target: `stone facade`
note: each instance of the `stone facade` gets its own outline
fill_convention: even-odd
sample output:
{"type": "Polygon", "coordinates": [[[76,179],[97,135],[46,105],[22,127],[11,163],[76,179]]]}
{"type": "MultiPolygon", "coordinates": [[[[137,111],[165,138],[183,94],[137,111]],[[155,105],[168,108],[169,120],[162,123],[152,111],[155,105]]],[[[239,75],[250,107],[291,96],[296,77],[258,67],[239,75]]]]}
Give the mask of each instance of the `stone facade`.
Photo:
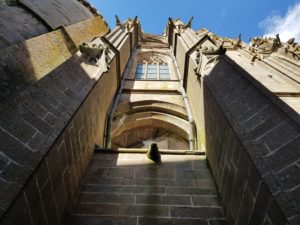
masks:
{"type": "MultiPolygon", "coordinates": [[[[169,40],[178,61],[181,73],[184,74],[185,85],[197,128],[197,137],[199,147],[205,146],[207,157],[217,185],[219,189],[227,215],[230,224],[299,224],[299,200],[299,137],[300,133],[299,124],[298,97],[300,89],[299,82],[289,70],[292,66],[297,72],[299,68],[299,62],[297,58],[291,59],[287,53],[274,50],[264,57],[260,57],[257,61],[253,61],[253,56],[249,46],[237,39],[220,38],[205,29],[195,32],[188,28],[183,28],[181,21],[173,21],[168,25],[169,40]],[[227,49],[226,53],[219,51],[220,47],[227,49]],[[199,73],[200,66],[203,72],[199,73]]],[[[287,45],[283,43],[281,48],[287,45]]]]}
{"type": "Polygon", "coordinates": [[[156,223],[173,224],[205,224],[266,225],[299,225],[300,203],[299,189],[300,181],[300,123],[299,46],[292,38],[286,43],[280,42],[280,35],[273,38],[254,38],[250,45],[242,42],[240,38],[222,38],[205,29],[194,31],[191,27],[191,19],[187,24],[170,18],[163,35],[143,34],[138,17],[121,22],[118,18],[116,27],[111,32],[100,14],[87,1],[49,1],[21,1],[0,1],[0,15],[7,19],[0,22],[4,30],[0,38],[0,113],[0,224],[18,225],[65,224],[70,216],[69,224],[119,223],[146,224],[156,223]],[[203,167],[206,158],[167,155],[163,157],[165,164],[157,165],[148,164],[140,154],[120,155],[120,162],[125,170],[121,172],[114,158],[108,155],[93,155],[95,148],[121,147],[130,152],[147,146],[156,141],[161,149],[178,150],[171,153],[181,154],[189,149],[206,154],[209,170],[203,167]],[[103,181],[105,186],[126,185],[121,188],[110,187],[106,193],[107,200],[101,192],[97,185],[103,181]],[[73,208],[82,179],[87,184],[82,191],[77,206],[73,208]],[[207,200],[202,191],[206,184],[213,193],[212,199],[207,200]],[[75,214],[90,213],[90,209],[100,217],[90,219],[75,214]],[[163,187],[151,184],[150,179],[161,182],[163,187]],[[132,188],[124,187],[132,183],[143,186],[132,188]],[[128,199],[130,206],[105,204],[125,203],[128,199]],[[157,198],[153,198],[153,189],[160,191],[157,198]],[[86,205],[85,201],[97,204],[96,208],[86,205]],[[213,206],[201,205],[202,201],[215,204],[213,206]],[[52,13],[44,14],[46,7],[52,13]],[[19,16],[8,19],[17,12],[19,16]],[[150,204],[158,205],[155,209],[150,204]]]}
{"type": "MultiPolygon", "coordinates": [[[[1,62],[1,100],[0,143],[1,157],[0,218],[0,224],[63,224],[68,216],[77,193],[81,181],[94,150],[95,144],[102,145],[104,141],[105,125],[105,119],[119,84],[121,70],[120,61],[126,65],[126,57],[131,53],[127,43],[134,47],[136,43],[134,38],[135,26],[120,39],[116,42],[116,34],[105,35],[109,30],[104,20],[99,15],[92,13],[90,19],[79,22],[75,21],[69,26],[63,27],[57,30],[16,43],[11,43],[2,49],[1,62]],[[107,62],[110,69],[104,73],[101,68],[88,61],[89,56],[79,52],[79,44],[91,41],[97,43],[105,41],[111,43],[107,55],[107,62]],[[98,39],[92,40],[98,36],[103,36],[103,40],[98,39]],[[125,47],[126,55],[121,53],[125,47]]],[[[4,10],[8,7],[17,7],[4,5],[4,10]]],[[[84,11],[91,9],[84,7],[84,11]]]]}

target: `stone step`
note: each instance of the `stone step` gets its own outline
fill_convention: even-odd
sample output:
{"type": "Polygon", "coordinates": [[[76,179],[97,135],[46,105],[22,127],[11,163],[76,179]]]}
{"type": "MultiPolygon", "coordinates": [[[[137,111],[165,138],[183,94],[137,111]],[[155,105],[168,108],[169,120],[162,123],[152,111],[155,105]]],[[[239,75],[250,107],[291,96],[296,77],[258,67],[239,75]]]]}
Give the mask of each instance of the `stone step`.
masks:
{"type": "Polygon", "coordinates": [[[90,184],[86,184],[82,186],[81,191],[85,193],[89,192],[96,193],[120,193],[145,194],[160,194],[174,195],[178,194],[185,195],[217,195],[215,188],[205,188],[179,187],[175,187],[153,186],[119,186],[109,186],[90,184]]]}
{"type": "Polygon", "coordinates": [[[129,217],[138,216],[175,218],[197,218],[206,219],[210,218],[221,219],[224,217],[222,207],[218,206],[183,206],[149,205],[127,204],[100,204],[82,203],[78,203],[74,209],[73,215],[98,216],[120,216],[118,217],[127,216],[131,216],[129,217]]]}
{"type": "Polygon", "coordinates": [[[184,169],[168,168],[160,168],[156,167],[148,168],[143,168],[121,167],[116,168],[90,168],[86,175],[87,178],[93,177],[106,178],[125,178],[136,179],[134,178],[141,179],[154,179],[152,178],[161,179],[199,179],[205,179],[210,180],[212,179],[209,169],[204,169],[194,170],[188,169],[182,170],[184,169]]]}
{"type": "Polygon", "coordinates": [[[220,219],[198,219],[176,218],[164,218],[142,217],[126,217],[104,216],[91,216],[79,215],[75,215],[70,218],[70,224],[75,225],[154,225],[158,224],[163,225],[227,225],[226,220],[220,219]]]}
{"type": "Polygon", "coordinates": [[[222,225],[226,224],[224,213],[211,175],[206,163],[205,156],[175,155],[162,155],[162,164],[156,164],[150,161],[145,154],[120,154],[95,154],[92,160],[80,190],[75,207],[67,225],[99,225],[103,224],[108,225],[121,224],[128,225],[159,224],[163,225],[190,224],[222,225]]]}
{"type": "Polygon", "coordinates": [[[156,179],[152,178],[148,179],[140,179],[118,178],[104,178],[94,177],[90,177],[85,179],[85,184],[109,185],[114,186],[120,186],[118,185],[127,186],[143,186],[147,185],[149,187],[157,186],[172,187],[195,187],[208,188],[215,189],[214,183],[212,180],[202,179],[182,179],[178,180],[172,179],[156,179]]]}

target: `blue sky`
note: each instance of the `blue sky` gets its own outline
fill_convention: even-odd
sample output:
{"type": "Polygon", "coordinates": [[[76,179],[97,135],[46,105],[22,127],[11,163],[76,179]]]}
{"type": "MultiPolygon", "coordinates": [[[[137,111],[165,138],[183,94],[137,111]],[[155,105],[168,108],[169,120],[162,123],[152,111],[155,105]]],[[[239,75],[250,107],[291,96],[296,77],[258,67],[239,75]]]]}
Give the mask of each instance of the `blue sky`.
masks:
{"type": "Polygon", "coordinates": [[[122,21],[129,17],[133,18],[136,14],[140,19],[143,30],[148,33],[161,34],[167,22],[168,17],[179,18],[185,22],[192,16],[194,17],[192,28],[197,29],[204,27],[221,36],[236,37],[242,32],[242,39],[248,43],[249,37],[260,36],[266,34],[272,35],[277,32],[282,33],[284,37],[294,35],[299,42],[300,32],[300,24],[300,0],[205,0],[147,0],[89,0],[91,4],[95,6],[102,14],[112,29],[115,27],[115,17],[116,13],[122,21]]]}

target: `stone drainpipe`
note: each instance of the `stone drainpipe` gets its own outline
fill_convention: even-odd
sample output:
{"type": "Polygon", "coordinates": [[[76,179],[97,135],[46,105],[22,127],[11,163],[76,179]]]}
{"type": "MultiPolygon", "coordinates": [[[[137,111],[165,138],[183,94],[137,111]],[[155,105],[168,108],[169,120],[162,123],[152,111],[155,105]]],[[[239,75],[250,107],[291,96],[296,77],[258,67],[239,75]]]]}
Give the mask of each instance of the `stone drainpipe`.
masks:
{"type": "Polygon", "coordinates": [[[191,112],[190,106],[188,100],[188,96],[187,98],[186,92],[183,85],[183,80],[180,74],[179,68],[176,60],[174,56],[174,52],[173,52],[172,48],[170,48],[172,53],[173,62],[176,68],[176,71],[180,81],[181,91],[182,95],[185,105],[186,110],[188,115],[189,125],[189,142],[190,150],[195,150],[195,139],[196,141],[195,134],[195,124],[193,116],[191,112]]]}

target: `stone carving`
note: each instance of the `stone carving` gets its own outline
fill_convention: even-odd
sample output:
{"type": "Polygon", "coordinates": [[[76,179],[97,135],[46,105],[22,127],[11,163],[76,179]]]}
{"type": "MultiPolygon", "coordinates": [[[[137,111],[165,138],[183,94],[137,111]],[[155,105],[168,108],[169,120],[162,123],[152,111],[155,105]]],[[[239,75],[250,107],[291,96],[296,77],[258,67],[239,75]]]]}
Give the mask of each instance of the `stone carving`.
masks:
{"type": "Polygon", "coordinates": [[[254,62],[256,58],[257,59],[262,59],[268,57],[271,53],[275,52],[282,46],[279,34],[277,34],[275,38],[252,38],[251,40],[251,44],[249,47],[250,54],[253,56],[251,61],[254,62]]]}
{"type": "Polygon", "coordinates": [[[116,26],[121,26],[119,27],[127,32],[129,32],[132,28],[138,24],[138,17],[136,16],[133,20],[129,18],[123,23],[122,23],[117,15],[115,15],[116,21],[116,26]]]}
{"type": "Polygon", "coordinates": [[[191,17],[187,23],[187,24],[182,27],[184,29],[191,28],[191,24],[192,24],[193,17],[191,17]]]}
{"type": "Polygon", "coordinates": [[[290,38],[287,42],[285,47],[284,50],[285,54],[293,56],[291,57],[297,60],[300,60],[300,45],[295,42],[295,38],[290,38]]]}
{"type": "Polygon", "coordinates": [[[214,35],[215,37],[213,39],[214,41],[218,41],[219,44],[221,41],[221,46],[222,44],[223,48],[231,50],[237,50],[237,49],[242,47],[242,45],[241,34],[239,34],[238,38],[234,39],[230,38],[220,38],[214,35]]]}
{"type": "Polygon", "coordinates": [[[103,43],[99,44],[83,43],[79,48],[81,52],[86,58],[87,60],[86,59],[87,64],[91,64],[96,65],[102,68],[103,72],[107,72],[110,67],[109,68],[110,57],[108,56],[109,50],[108,46],[107,45],[103,43]]]}
{"type": "Polygon", "coordinates": [[[201,37],[205,37],[203,36],[208,35],[213,41],[219,45],[223,46],[224,49],[235,50],[242,47],[241,33],[236,39],[226,37],[224,38],[220,37],[215,34],[204,28],[197,31],[196,30],[196,35],[201,38],[201,37]]]}
{"type": "Polygon", "coordinates": [[[205,75],[208,74],[218,61],[220,55],[225,53],[225,49],[221,45],[219,48],[211,47],[210,48],[206,47],[202,48],[202,46],[199,46],[196,51],[197,53],[196,57],[197,55],[196,62],[197,66],[194,70],[196,75],[200,76],[200,77],[205,75]]]}
{"type": "Polygon", "coordinates": [[[116,15],[115,14],[116,22],[116,26],[120,26],[121,24],[121,22],[118,16],[116,15]]]}

